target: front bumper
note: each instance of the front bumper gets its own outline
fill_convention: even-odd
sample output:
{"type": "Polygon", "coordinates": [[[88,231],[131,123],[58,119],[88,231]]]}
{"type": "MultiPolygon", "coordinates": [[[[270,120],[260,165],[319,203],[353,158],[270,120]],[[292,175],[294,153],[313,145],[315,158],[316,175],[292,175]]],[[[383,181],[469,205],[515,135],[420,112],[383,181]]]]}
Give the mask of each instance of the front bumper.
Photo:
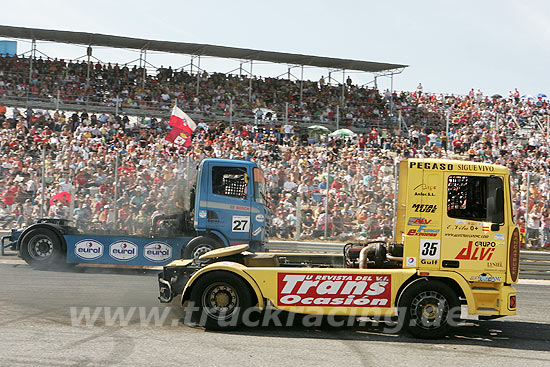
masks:
{"type": "Polygon", "coordinates": [[[197,270],[201,268],[201,265],[193,263],[181,266],[168,266],[164,267],[163,271],[158,274],[159,294],[158,300],[162,303],[170,303],[176,296],[181,295],[188,281],[197,270]]]}

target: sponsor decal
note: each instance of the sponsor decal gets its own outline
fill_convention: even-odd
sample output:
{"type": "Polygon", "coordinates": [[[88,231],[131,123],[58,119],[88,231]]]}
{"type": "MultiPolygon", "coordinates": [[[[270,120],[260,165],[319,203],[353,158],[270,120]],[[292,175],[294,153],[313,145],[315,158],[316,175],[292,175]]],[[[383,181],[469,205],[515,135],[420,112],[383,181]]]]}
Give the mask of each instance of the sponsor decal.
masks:
{"type": "Polygon", "coordinates": [[[431,204],[413,204],[412,207],[415,212],[428,213],[435,213],[437,209],[437,205],[431,204]]]}
{"type": "Polygon", "coordinates": [[[113,258],[117,260],[124,261],[128,261],[137,257],[138,251],[138,247],[134,243],[127,241],[119,241],[112,243],[109,247],[109,255],[113,258]]]}
{"type": "Polygon", "coordinates": [[[514,228],[510,242],[509,255],[508,264],[510,275],[512,282],[517,281],[519,270],[520,251],[519,246],[520,248],[520,243],[519,239],[520,239],[518,228],[514,228]]]}
{"type": "Polygon", "coordinates": [[[420,262],[422,265],[437,265],[438,261],[439,260],[430,260],[424,259],[420,260],[420,262]]]}
{"type": "Polygon", "coordinates": [[[495,242],[483,241],[469,241],[467,247],[461,249],[459,254],[454,258],[460,260],[485,260],[490,261],[494,253],[496,244],[495,242]]]}
{"type": "Polygon", "coordinates": [[[482,274],[478,276],[472,276],[470,277],[470,281],[489,282],[501,282],[503,278],[504,277],[497,277],[486,274],[482,274]]]}
{"type": "Polygon", "coordinates": [[[160,242],[152,242],[144,247],[144,257],[151,261],[158,262],[169,260],[172,256],[172,247],[166,243],[160,242]]]}
{"type": "Polygon", "coordinates": [[[469,164],[457,164],[457,170],[465,171],[484,172],[494,172],[494,167],[492,166],[483,165],[469,164]]]}
{"type": "Polygon", "coordinates": [[[455,170],[459,171],[480,172],[494,172],[494,166],[475,164],[457,164],[434,162],[419,162],[411,161],[409,164],[409,168],[414,168],[428,170],[448,170],[450,171],[455,170]]]}
{"type": "Polygon", "coordinates": [[[456,220],[456,224],[466,224],[466,221],[464,220],[456,220]]]}
{"type": "Polygon", "coordinates": [[[258,214],[255,216],[255,220],[258,222],[264,222],[265,218],[263,214],[258,214]]]}
{"type": "Polygon", "coordinates": [[[258,227],[257,229],[252,232],[252,236],[256,236],[261,232],[262,228],[263,227],[258,227]]]}
{"type": "Polygon", "coordinates": [[[435,260],[440,259],[440,240],[422,239],[420,241],[420,259],[431,260],[435,260]]]}
{"type": "Polygon", "coordinates": [[[232,216],[232,231],[235,232],[248,232],[250,228],[250,216],[232,216]]]}
{"type": "Polygon", "coordinates": [[[207,216],[207,211],[205,210],[200,210],[199,213],[199,217],[202,218],[206,218],[207,216]]]}
{"type": "Polygon", "coordinates": [[[342,307],[391,307],[391,275],[370,274],[329,274],[307,273],[278,273],[277,280],[277,302],[279,306],[319,306],[342,307]]]}
{"type": "Polygon", "coordinates": [[[245,206],[235,205],[235,209],[237,210],[244,211],[250,211],[250,207],[245,206]]]}
{"type": "Polygon", "coordinates": [[[431,219],[429,220],[419,217],[410,217],[408,220],[408,225],[427,225],[431,223],[432,221],[431,219]]]}
{"type": "Polygon", "coordinates": [[[465,238],[484,239],[488,239],[489,235],[488,234],[468,233],[458,233],[450,232],[446,232],[445,231],[444,236],[448,237],[459,238],[465,238]]]}
{"type": "Polygon", "coordinates": [[[494,235],[496,241],[504,241],[505,239],[505,234],[503,233],[495,233],[495,237],[494,235]]]}
{"type": "Polygon", "coordinates": [[[93,260],[98,258],[103,255],[103,244],[97,241],[93,240],[82,240],[75,244],[74,249],[75,255],[80,258],[87,260],[93,260]]]}
{"type": "Polygon", "coordinates": [[[436,190],[436,186],[433,186],[425,184],[420,184],[414,188],[413,191],[415,196],[432,197],[436,196],[435,195],[434,191],[436,190]]]}
{"type": "Polygon", "coordinates": [[[415,257],[407,257],[406,260],[405,266],[408,267],[416,267],[417,265],[417,258],[415,257]]]}
{"type": "Polygon", "coordinates": [[[409,168],[413,168],[429,170],[453,170],[453,164],[449,164],[436,162],[414,162],[414,161],[409,163],[409,168]]]}
{"type": "Polygon", "coordinates": [[[426,226],[422,225],[417,229],[410,229],[407,233],[407,235],[414,236],[418,236],[433,237],[437,236],[440,231],[439,229],[434,229],[426,228],[426,226]]]}
{"type": "Polygon", "coordinates": [[[487,264],[487,268],[503,268],[503,263],[500,261],[492,261],[494,262],[488,261],[487,264]]]}
{"type": "Polygon", "coordinates": [[[447,225],[447,230],[464,231],[475,231],[479,230],[479,227],[473,224],[454,225],[450,224],[451,225],[447,225]]]}

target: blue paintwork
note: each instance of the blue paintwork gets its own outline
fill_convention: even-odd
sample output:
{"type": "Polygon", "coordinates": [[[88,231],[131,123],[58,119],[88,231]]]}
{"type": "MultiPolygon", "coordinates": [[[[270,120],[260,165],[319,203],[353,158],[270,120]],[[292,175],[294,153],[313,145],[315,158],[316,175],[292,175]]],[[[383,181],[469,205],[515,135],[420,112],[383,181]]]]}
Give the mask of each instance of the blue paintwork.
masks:
{"type": "Polygon", "coordinates": [[[262,243],[267,242],[266,219],[269,214],[266,206],[254,200],[254,168],[258,168],[256,163],[248,161],[224,159],[206,159],[201,162],[197,183],[197,192],[195,203],[194,225],[198,234],[203,234],[207,232],[216,233],[226,245],[242,244],[252,241],[262,243]],[[249,180],[247,187],[247,199],[215,194],[212,190],[212,169],[217,166],[230,167],[246,167],[249,180]],[[218,219],[212,220],[206,217],[207,210],[213,212],[217,215],[218,219]],[[246,225],[247,231],[242,231],[245,221],[249,221],[246,225]],[[237,223],[242,218],[240,229],[237,223]]]}
{"type": "Polygon", "coordinates": [[[64,235],[67,245],[67,263],[111,264],[122,265],[145,266],[161,266],[169,263],[174,260],[181,258],[182,249],[189,241],[193,237],[167,238],[149,238],[125,236],[126,237],[118,237],[91,235],[64,235]]]}
{"type": "MultiPolygon", "coordinates": [[[[257,164],[249,161],[222,159],[204,159],[200,165],[197,178],[196,189],[194,219],[194,226],[198,236],[208,234],[219,237],[224,246],[229,246],[237,244],[250,243],[252,251],[264,251],[263,244],[267,242],[267,225],[268,208],[261,203],[255,201],[254,188],[254,169],[258,168],[257,164]],[[212,187],[212,168],[217,166],[228,167],[242,167],[246,168],[249,179],[246,199],[222,195],[214,194],[212,187]],[[212,220],[207,217],[208,210],[216,215],[218,219],[212,220]]],[[[81,234],[83,235],[63,235],[67,247],[66,256],[67,263],[107,264],[122,265],[145,266],[161,266],[167,264],[176,259],[180,259],[184,246],[194,237],[160,238],[152,238],[133,236],[106,236],[81,234]]],[[[50,225],[45,223],[46,227],[50,225]]]]}

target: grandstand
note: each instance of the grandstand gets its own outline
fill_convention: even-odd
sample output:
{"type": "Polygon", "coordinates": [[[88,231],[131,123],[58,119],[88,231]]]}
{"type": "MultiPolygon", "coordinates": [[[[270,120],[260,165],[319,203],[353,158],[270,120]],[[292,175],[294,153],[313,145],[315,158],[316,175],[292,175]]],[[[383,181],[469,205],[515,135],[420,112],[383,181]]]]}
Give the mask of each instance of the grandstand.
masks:
{"type": "MultiPolygon", "coordinates": [[[[210,75],[200,68],[200,56],[207,56],[239,60],[238,78],[225,74],[225,78],[238,83],[238,90],[233,89],[223,101],[224,109],[210,107],[208,120],[228,121],[233,118],[243,121],[251,120],[253,107],[268,107],[287,119],[297,120],[304,124],[327,124],[335,126],[342,124],[346,126],[347,104],[354,103],[353,98],[357,93],[366,93],[368,89],[346,84],[346,71],[361,71],[375,74],[375,84],[377,76],[388,75],[392,78],[394,74],[402,72],[407,66],[403,65],[296,54],[201,44],[150,40],[108,35],[17,27],[0,26],[0,35],[17,39],[27,39],[32,41],[29,57],[19,61],[19,82],[31,81],[33,74],[40,78],[41,71],[47,73],[53,67],[58,74],[50,73],[49,77],[61,84],[66,81],[59,75],[64,69],[77,68],[81,88],[71,95],[51,85],[45,94],[41,88],[38,94],[27,88],[25,95],[11,96],[10,104],[27,107],[31,105],[43,108],[77,110],[85,106],[88,111],[123,112],[134,115],[166,116],[167,105],[182,100],[189,113],[196,113],[201,107],[189,102],[197,98],[208,97],[209,78],[214,77],[216,84],[220,82],[219,74],[210,75]],[[138,101],[127,102],[121,90],[115,92],[102,90],[105,79],[118,79],[120,73],[108,71],[109,65],[93,61],[92,46],[100,46],[140,50],[139,64],[128,73],[131,80],[125,87],[138,88],[151,92],[138,101]],[[313,88],[317,91],[317,84],[302,80],[304,66],[328,69],[327,88],[330,94],[324,104],[331,104],[334,110],[329,112],[326,120],[307,115],[308,110],[302,112],[299,105],[307,104],[313,88]],[[36,40],[84,45],[88,46],[87,61],[78,62],[77,67],[69,61],[61,63],[48,57],[36,59],[36,40]],[[288,92],[267,101],[257,92],[265,81],[253,75],[253,67],[255,60],[288,65],[287,79],[264,79],[278,88],[288,88],[288,92]],[[156,51],[191,55],[188,73],[184,68],[173,70],[169,68],[148,70],[147,51],[156,51]],[[161,92],[149,90],[152,84],[161,84],[170,90],[168,98],[164,95],[159,99],[161,92]],[[291,67],[301,67],[301,77],[292,82],[291,67]],[[342,79],[337,86],[329,86],[336,80],[332,75],[338,71],[342,73],[342,79]],[[28,72],[32,68],[42,68],[35,74],[28,72]],[[243,62],[249,63],[250,69],[243,68],[243,62]],[[46,93],[50,98],[43,98],[46,93]]],[[[129,68],[129,64],[120,65],[120,69],[129,68]]],[[[393,116],[382,116],[386,121],[393,116]]]]}
{"type": "MultiPolygon", "coordinates": [[[[0,114],[0,226],[24,225],[42,214],[74,218],[102,228],[118,227],[130,231],[145,231],[150,217],[162,213],[170,213],[173,195],[184,170],[206,157],[253,159],[265,168],[277,237],[308,239],[322,237],[350,240],[390,235],[395,162],[407,157],[458,157],[507,165],[512,171],[513,200],[517,223],[525,229],[534,247],[550,245],[550,167],[548,129],[550,106],[544,97],[522,98],[516,91],[505,97],[498,95],[488,96],[473,90],[466,96],[429,94],[420,89],[407,92],[380,92],[373,86],[360,86],[345,82],[333,86],[328,80],[306,81],[277,78],[258,78],[245,74],[225,74],[167,68],[149,70],[143,57],[138,65],[119,65],[94,61],[65,60],[37,56],[34,41],[31,54],[0,58],[0,114]],[[197,121],[200,127],[195,133],[192,147],[188,150],[165,141],[168,112],[174,101],[197,121]],[[345,126],[360,134],[346,139],[300,131],[299,126],[322,125],[332,129],[345,126]],[[69,190],[73,195],[70,203],[53,198],[69,190]],[[277,114],[277,119],[253,112],[257,108],[277,114]],[[147,117],[136,122],[127,115],[147,117]],[[322,212],[329,208],[328,222],[322,212]],[[115,185],[120,194],[115,201],[115,185]]],[[[238,55],[241,60],[275,59],[325,67],[368,68],[376,73],[397,73],[405,65],[393,65],[236,49],[204,45],[182,44],[179,50],[202,55],[238,55]]],[[[14,27],[0,27],[0,34],[11,37],[54,40],[95,46],[104,41],[120,47],[138,46],[144,55],[147,41],[71,32],[36,30],[14,27]]],[[[176,46],[161,42],[157,48],[176,46]]]]}

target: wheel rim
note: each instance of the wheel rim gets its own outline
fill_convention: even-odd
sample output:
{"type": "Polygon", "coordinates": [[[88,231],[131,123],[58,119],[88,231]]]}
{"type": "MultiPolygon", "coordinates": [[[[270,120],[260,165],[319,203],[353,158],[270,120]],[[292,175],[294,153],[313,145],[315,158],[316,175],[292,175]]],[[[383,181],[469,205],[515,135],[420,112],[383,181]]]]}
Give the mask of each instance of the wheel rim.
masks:
{"type": "Polygon", "coordinates": [[[195,259],[197,259],[202,255],[214,249],[212,247],[208,245],[199,245],[193,252],[192,257],[195,259]]]}
{"type": "Polygon", "coordinates": [[[39,261],[43,261],[49,258],[53,253],[54,248],[52,240],[48,236],[44,235],[36,235],[30,239],[27,246],[29,255],[35,260],[39,261]]]}
{"type": "Polygon", "coordinates": [[[225,320],[230,319],[239,305],[239,297],[235,288],[229,284],[220,282],[209,285],[207,289],[203,292],[202,301],[202,305],[207,315],[212,318],[220,320],[225,320]]]}
{"type": "Polygon", "coordinates": [[[446,319],[449,311],[449,304],[445,296],[438,292],[434,291],[425,291],[418,294],[411,302],[410,311],[411,320],[415,321],[416,326],[426,329],[436,329],[443,326],[447,323],[446,319]]]}

